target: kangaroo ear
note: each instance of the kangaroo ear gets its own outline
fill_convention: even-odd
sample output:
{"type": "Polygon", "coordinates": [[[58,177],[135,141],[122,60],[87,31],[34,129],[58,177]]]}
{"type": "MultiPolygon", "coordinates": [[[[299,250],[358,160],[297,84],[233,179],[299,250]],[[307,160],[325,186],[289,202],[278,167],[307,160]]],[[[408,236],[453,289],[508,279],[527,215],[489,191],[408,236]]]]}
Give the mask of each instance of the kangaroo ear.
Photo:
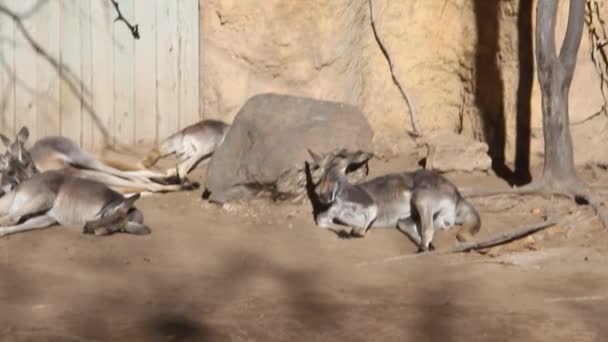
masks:
{"type": "Polygon", "coordinates": [[[16,141],[21,143],[24,144],[25,144],[29,137],[30,133],[29,134],[29,129],[25,126],[23,126],[18,133],[16,137],[16,141]]]}
{"type": "Polygon", "coordinates": [[[123,203],[123,205],[127,208],[131,208],[129,207],[133,206],[134,202],[140,198],[141,197],[141,193],[137,193],[133,195],[125,199],[125,200],[123,203]]]}
{"type": "Polygon", "coordinates": [[[114,201],[106,206],[108,215],[116,215],[121,213],[126,214],[130,208],[132,208],[135,201],[140,198],[141,194],[137,193],[127,198],[121,199],[114,201]]]}
{"type": "Polygon", "coordinates": [[[0,134],[0,139],[7,149],[8,148],[9,148],[11,144],[11,140],[3,134],[0,134]]]}
{"type": "Polygon", "coordinates": [[[331,202],[334,202],[338,194],[340,185],[339,182],[335,182],[332,187],[331,198],[331,202]]]}
{"type": "Polygon", "coordinates": [[[359,152],[354,153],[351,158],[350,157],[352,163],[354,163],[359,164],[367,161],[373,157],[373,153],[364,152],[362,151],[357,151],[359,152]]]}
{"type": "Polygon", "coordinates": [[[29,155],[29,153],[21,142],[16,141],[11,145],[10,149],[10,153],[13,157],[17,158],[19,162],[23,163],[30,160],[31,158],[29,155]]]}
{"type": "Polygon", "coordinates": [[[6,170],[8,167],[8,161],[6,156],[2,155],[0,155],[0,170],[6,170]]]}
{"type": "Polygon", "coordinates": [[[313,150],[308,149],[307,150],[309,154],[312,158],[315,165],[319,166],[322,161],[322,158],[317,154],[312,151],[313,150]]]}

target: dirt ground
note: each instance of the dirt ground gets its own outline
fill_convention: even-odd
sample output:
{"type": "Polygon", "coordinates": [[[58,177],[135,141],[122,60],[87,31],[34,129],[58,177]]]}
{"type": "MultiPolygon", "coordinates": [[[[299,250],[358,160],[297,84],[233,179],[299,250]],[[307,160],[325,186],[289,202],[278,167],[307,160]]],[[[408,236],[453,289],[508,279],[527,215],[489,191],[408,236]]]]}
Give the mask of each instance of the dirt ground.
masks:
{"type": "MultiPolygon", "coordinates": [[[[560,213],[572,212],[569,221],[512,244],[477,253],[413,256],[416,249],[404,235],[395,230],[373,230],[363,239],[344,239],[315,227],[309,204],[269,205],[265,200],[219,207],[200,200],[201,190],[144,197],[138,203],[154,233],[143,237],[122,234],[106,237],[83,236],[77,229],[60,227],[10,236],[0,240],[0,341],[159,341],[163,340],[224,341],[603,341],[608,333],[608,268],[608,236],[589,209],[558,199],[499,197],[473,200],[482,213],[483,226],[479,238],[543,219],[532,211],[549,207],[560,213]]],[[[461,187],[505,187],[502,181],[488,175],[455,175],[451,177],[461,187]]],[[[410,162],[395,160],[390,162],[374,161],[370,169],[376,174],[413,167],[410,162]]],[[[440,248],[456,243],[454,230],[436,234],[436,245],[440,248]]],[[[603,182],[604,174],[582,170],[589,181],[603,182]]],[[[194,178],[204,177],[204,172],[196,171],[194,178]]]]}

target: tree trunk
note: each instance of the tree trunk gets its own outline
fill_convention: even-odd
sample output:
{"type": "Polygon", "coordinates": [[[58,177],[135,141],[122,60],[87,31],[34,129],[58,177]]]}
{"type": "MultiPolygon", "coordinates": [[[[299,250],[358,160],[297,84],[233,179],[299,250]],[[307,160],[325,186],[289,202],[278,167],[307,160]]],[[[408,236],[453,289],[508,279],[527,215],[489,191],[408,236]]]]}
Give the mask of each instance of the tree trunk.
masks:
{"type": "MultiPolygon", "coordinates": [[[[576,64],[576,60],[584,28],[585,0],[570,0],[568,22],[565,37],[558,56],[555,41],[555,27],[557,12],[558,0],[538,0],[536,19],[536,57],[539,83],[541,88],[543,119],[543,128],[545,147],[544,168],[542,177],[520,188],[497,192],[493,191],[481,193],[481,195],[491,195],[499,193],[524,194],[538,193],[563,195],[573,198],[582,203],[586,202],[593,207],[601,221],[604,228],[608,230],[608,210],[601,197],[596,194],[584,181],[579,178],[575,170],[571,135],[569,125],[568,103],[569,91],[576,64]]],[[[473,193],[467,196],[480,195],[473,193]]]]}
{"type": "Polygon", "coordinates": [[[538,68],[538,76],[541,88],[545,150],[543,180],[550,187],[567,186],[578,180],[574,166],[572,143],[569,126],[568,100],[570,87],[576,64],[576,59],[582,36],[584,20],[585,4],[584,0],[571,0],[569,6],[569,16],[566,34],[558,57],[555,42],[555,28],[558,0],[539,0],[537,5],[536,34],[536,57],[538,68]]]}

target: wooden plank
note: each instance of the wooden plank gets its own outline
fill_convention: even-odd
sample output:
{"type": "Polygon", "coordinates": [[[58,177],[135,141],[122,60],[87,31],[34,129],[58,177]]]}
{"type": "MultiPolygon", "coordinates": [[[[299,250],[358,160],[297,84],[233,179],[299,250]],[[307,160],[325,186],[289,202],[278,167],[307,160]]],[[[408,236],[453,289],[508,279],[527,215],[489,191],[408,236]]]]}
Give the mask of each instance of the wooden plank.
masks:
{"type": "Polygon", "coordinates": [[[178,85],[179,97],[179,123],[181,129],[200,120],[199,103],[199,64],[199,55],[198,14],[198,0],[180,0],[178,3],[178,30],[179,36],[178,63],[179,87],[178,85]]]}
{"type": "Polygon", "coordinates": [[[199,53],[198,70],[199,80],[198,84],[199,90],[199,111],[201,120],[206,118],[205,108],[204,105],[205,101],[204,74],[205,55],[204,51],[205,33],[206,32],[205,25],[204,17],[206,9],[210,6],[207,0],[199,0],[199,5],[197,13],[198,19],[198,35],[199,53]]]}
{"type": "MultiPolygon", "coordinates": [[[[21,20],[24,29],[15,29],[15,49],[14,64],[16,79],[17,81],[15,91],[15,129],[18,130],[24,126],[28,127],[31,135],[34,140],[37,135],[36,130],[36,118],[37,114],[36,105],[37,90],[36,81],[36,55],[26,37],[29,35],[32,39],[36,39],[36,27],[35,22],[31,16],[21,20]]],[[[23,13],[30,9],[36,4],[36,0],[22,0],[13,3],[11,9],[18,13],[23,13]]]]}
{"type": "MultiPolygon", "coordinates": [[[[14,65],[14,24],[12,20],[6,19],[0,21],[0,132],[10,137],[15,134],[15,109],[14,102],[15,98],[14,65]]],[[[11,2],[5,1],[7,7],[11,2]]],[[[5,150],[1,146],[0,151],[5,150]]]]}
{"type": "MultiPolygon", "coordinates": [[[[134,87],[134,38],[130,30],[124,22],[119,21],[114,23],[114,90],[114,127],[115,143],[127,146],[133,145],[135,142],[134,87]]],[[[134,4],[133,0],[121,0],[119,3],[119,8],[123,16],[134,25],[134,4]]]]}
{"type": "Polygon", "coordinates": [[[94,150],[94,138],[93,134],[94,126],[94,113],[90,110],[92,105],[93,96],[92,95],[92,77],[93,73],[92,66],[92,52],[91,29],[91,2],[88,0],[83,1],[79,0],[80,10],[80,30],[81,52],[81,74],[82,86],[81,109],[81,144],[84,149],[89,150],[94,150]]]}
{"type": "Polygon", "coordinates": [[[141,39],[135,42],[135,142],[139,145],[149,145],[157,142],[157,110],[156,106],[157,102],[156,93],[157,67],[157,41],[156,0],[135,0],[135,21],[139,26],[139,31],[141,35],[141,39]]]}
{"type": "Polygon", "coordinates": [[[77,0],[71,0],[62,2],[60,26],[61,36],[61,47],[62,79],[60,85],[60,104],[61,112],[60,116],[61,124],[61,135],[70,138],[80,144],[81,142],[81,121],[82,117],[81,110],[82,83],[81,70],[80,12],[77,0]]]}
{"type": "Polygon", "coordinates": [[[113,137],[109,135],[110,129],[113,133],[114,123],[114,103],[113,96],[114,92],[113,69],[113,43],[114,11],[109,1],[91,0],[91,9],[92,15],[91,19],[92,65],[92,69],[96,71],[92,74],[92,83],[93,105],[95,112],[94,116],[96,123],[93,133],[94,147],[95,150],[101,150],[109,145],[113,145],[113,137]]]}
{"type": "MultiPolygon", "coordinates": [[[[51,135],[59,135],[61,131],[60,126],[60,79],[59,70],[47,59],[39,55],[36,60],[37,86],[38,95],[36,99],[37,114],[36,115],[36,130],[38,138],[51,135]]],[[[49,1],[44,4],[34,16],[36,27],[36,39],[44,51],[42,52],[57,61],[60,61],[60,16],[61,12],[60,3],[56,1],[49,1]]]]}
{"type": "Polygon", "coordinates": [[[178,90],[177,55],[178,42],[177,23],[177,1],[157,1],[157,8],[157,71],[158,127],[159,141],[178,131],[179,125],[178,90]]]}

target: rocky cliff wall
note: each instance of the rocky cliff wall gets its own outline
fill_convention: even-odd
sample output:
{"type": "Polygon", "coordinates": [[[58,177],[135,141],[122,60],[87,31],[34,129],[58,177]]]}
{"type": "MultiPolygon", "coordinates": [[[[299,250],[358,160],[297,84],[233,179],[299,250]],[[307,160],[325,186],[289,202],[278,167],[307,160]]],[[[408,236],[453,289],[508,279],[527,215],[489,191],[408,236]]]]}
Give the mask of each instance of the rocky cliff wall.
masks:
{"type": "MultiPolygon", "coordinates": [[[[372,31],[369,0],[264,0],[201,0],[201,37],[202,108],[204,118],[221,118],[230,121],[247,98],[258,93],[271,91],[347,102],[359,106],[367,116],[375,131],[375,142],[380,145],[411,129],[408,108],[391,77],[389,65],[372,31]]],[[[515,133],[519,126],[524,132],[530,121],[533,134],[532,149],[540,147],[538,129],[541,125],[540,99],[532,52],[535,1],[521,0],[373,0],[377,31],[384,39],[402,80],[415,104],[420,125],[424,131],[450,130],[488,142],[493,156],[512,160],[515,153],[515,133]]],[[[570,99],[571,122],[580,122],[600,111],[604,103],[600,87],[600,79],[591,58],[592,45],[587,26],[581,47],[570,99]]],[[[561,39],[567,22],[567,1],[560,3],[557,37],[561,39]]],[[[600,16],[608,18],[608,8],[603,0],[596,0],[600,16]]],[[[600,29],[596,20],[592,25],[600,29]]]]}

